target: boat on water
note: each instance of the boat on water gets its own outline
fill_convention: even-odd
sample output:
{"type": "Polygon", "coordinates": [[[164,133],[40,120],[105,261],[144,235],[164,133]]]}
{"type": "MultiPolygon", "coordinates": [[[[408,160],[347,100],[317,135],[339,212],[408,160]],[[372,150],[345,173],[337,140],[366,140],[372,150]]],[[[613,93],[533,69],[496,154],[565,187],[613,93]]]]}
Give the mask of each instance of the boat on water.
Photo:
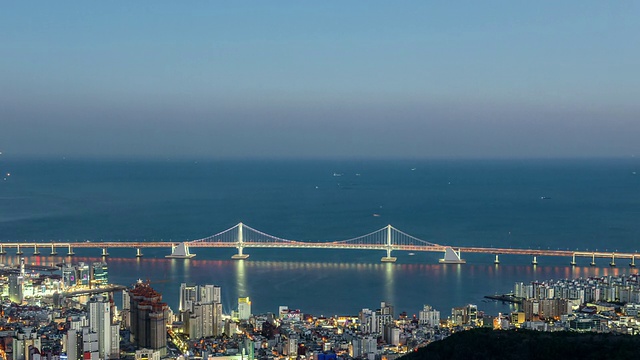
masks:
{"type": "Polygon", "coordinates": [[[414,256],[416,254],[412,252],[411,252],[407,254],[410,256],[414,256]]]}

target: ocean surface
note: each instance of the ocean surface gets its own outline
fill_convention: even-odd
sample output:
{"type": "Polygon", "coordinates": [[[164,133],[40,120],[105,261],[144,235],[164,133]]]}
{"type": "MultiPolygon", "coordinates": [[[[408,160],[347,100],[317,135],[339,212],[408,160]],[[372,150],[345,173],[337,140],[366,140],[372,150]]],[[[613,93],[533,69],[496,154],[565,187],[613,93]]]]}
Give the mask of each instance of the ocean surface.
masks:
{"type": "MultiPolygon", "coordinates": [[[[269,160],[205,161],[8,160],[0,157],[0,172],[11,175],[0,178],[0,242],[28,241],[181,240],[197,239],[225,230],[241,221],[254,228],[282,238],[309,241],[333,241],[355,237],[390,225],[428,242],[457,246],[481,246],[622,251],[635,253],[640,247],[640,160],[532,160],[280,161],[269,160]]],[[[393,303],[397,313],[417,314],[424,304],[430,304],[447,316],[452,307],[473,303],[490,314],[509,310],[509,305],[483,300],[484,295],[512,291],[514,282],[637,272],[620,259],[614,269],[602,258],[594,268],[588,266],[589,259],[578,259],[578,267],[568,267],[570,259],[538,257],[539,266],[531,267],[529,257],[501,255],[501,265],[493,265],[493,255],[463,254],[467,265],[439,265],[440,254],[395,252],[397,264],[381,264],[382,251],[279,249],[245,249],[251,257],[245,261],[231,261],[232,249],[193,249],[197,257],[190,260],[165,259],[168,250],[146,249],[142,259],[135,258],[134,250],[109,249],[109,273],[111,282],[128,285],[139,279],[150,281],[174,310],[178,310],[178,289],[181,282],[211,283],[221,285],[225,312],[231,311],[238,296],[251,296],[254,313],[275,312],[280,304],[318,315],[355,314],[362,308],[378,308],[381,300],[393,303]]],[[[77,249],[73,261],[99,261],[99,250],[77,249]]],[[[24,253],[30,263],[60,263],[61,257],[33,256],[28,248],[24,253]]],[[[18,262],[11,250],[1,260],[10,265],[18,262]]]]}

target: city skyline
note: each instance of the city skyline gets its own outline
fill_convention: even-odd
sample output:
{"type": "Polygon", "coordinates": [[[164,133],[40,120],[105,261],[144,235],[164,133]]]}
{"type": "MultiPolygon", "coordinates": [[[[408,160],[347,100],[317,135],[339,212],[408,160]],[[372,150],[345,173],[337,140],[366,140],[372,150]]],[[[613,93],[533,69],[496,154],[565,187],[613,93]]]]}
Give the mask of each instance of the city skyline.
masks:
{"type": "Polygon", "coordinates": [[[640,7],[636,2],[604,2],[516,4],[498,1],[486,3],[426,4],[422,2],[347,4],[341,2],[269,4],[254,2],[240,4],[196,3],[190,5],[143,2],[133,4],[39,3],[37,7],[16,3],[6,5],[0,18],[5,54],[0,60],[0,78],[5,86],[0,91],[0,151],[9,156],[180,158],[251,158],[330,157],[334,158],[629,157],[639,154],[634,134],[640,131],[636,64],[640,61],[636,38],[640,25],[635,21],[640,7]]]}

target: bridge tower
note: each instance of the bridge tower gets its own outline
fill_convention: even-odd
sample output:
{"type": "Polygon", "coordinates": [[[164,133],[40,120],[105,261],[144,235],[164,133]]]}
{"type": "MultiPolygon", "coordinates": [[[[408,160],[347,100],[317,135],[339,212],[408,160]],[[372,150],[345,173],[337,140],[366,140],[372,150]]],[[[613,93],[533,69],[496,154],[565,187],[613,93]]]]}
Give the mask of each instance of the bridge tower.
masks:
{"type": "Polygon", "coordinates": [[[192,258],[196,256],[196,254],[191,254],[189,248],[188,243],[186,242],[181,242],[183,243],[176,244],[172,244],[172,251],[170,255],[166,255],[165,257],[167,258],[188,259],[192,258]]]}
{"type": "Polygon", "coordinates": [[[388,262],[392,263],[396,262],[397,258],[391,256],[391,251],[393,250],[392,235],[392,227],[391,225],[387,225],[386,229],[387,233],[387,237],[385,247],[387,254],[386,256],[381,258],[382,263],[383,262],[388,262]]]}
{"type": "Polygon", "coordinates": [[[439,263],[444,264],[465,264],[467,260],[461,259],[461,258],[460,254],[461,252],[459,248],[457,252],[451,247],[446,245],[445,250],[445,255],[443,259],[439,259],[439,263]]]}
{"type": "Polygon", "coordinates": [[[241,222],[237,225],[238,227],[238,235],[236,245],[237,250],[238,248],[238,254],[233,255],[231,259],[238,260],[243,260],[248,258],[250,256],[247,254],[243,254],[244,243],[243,236],[243,223],[241,222]]]}

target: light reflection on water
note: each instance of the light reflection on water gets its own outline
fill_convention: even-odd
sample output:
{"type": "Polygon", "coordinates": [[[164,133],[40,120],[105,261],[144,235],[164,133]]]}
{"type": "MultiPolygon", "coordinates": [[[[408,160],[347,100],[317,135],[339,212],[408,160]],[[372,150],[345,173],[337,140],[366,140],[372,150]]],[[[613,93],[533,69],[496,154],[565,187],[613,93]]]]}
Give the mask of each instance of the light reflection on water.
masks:
{"type": "MultiPolygon", "coordinates": [[[[637,269],[630,269],[622,264],[615,268],[586,266],[513,264],[503,263],[497,266],[490,262],[445,265],[434,263],[369,263],[351,262],[291,261],[191,259],[187,260],[159,258],[110,257],[105,259],[109,265],[109,282],[128,286],[139,279],[151,281],[153,287],[162,293],[164,300],[177,311],[179,286],[181,282],[210,283],[221,285],[224,311],[228,312],[235,308],[238,296],[251,296],[254,313],[276,312],[278,306],[284,305],[317,315],[356,314],[362,308],[377,308],[381,300],[393,303],[397,313],[404,311],[411,315],[419,312],[424,304],[429,304],[440,310],[443,316],[448,316],[452,307],[472,303],[489,314],[510,311],[510,305],[484,300],[483,295],[512,292],[515,282],[541,281],[553,279],[616,275],[637,273],[637,269]]],[[[25,258],[28,264],[54,265],[64,259],[43,256],[30,256],[25,258]]],[[[78,256],[64,260],[76,263],[102,261],[101,257],[78,256]]],[[[19,256],[2,256],[3,263],[13,267],[19,264],[19,256]]]]}

